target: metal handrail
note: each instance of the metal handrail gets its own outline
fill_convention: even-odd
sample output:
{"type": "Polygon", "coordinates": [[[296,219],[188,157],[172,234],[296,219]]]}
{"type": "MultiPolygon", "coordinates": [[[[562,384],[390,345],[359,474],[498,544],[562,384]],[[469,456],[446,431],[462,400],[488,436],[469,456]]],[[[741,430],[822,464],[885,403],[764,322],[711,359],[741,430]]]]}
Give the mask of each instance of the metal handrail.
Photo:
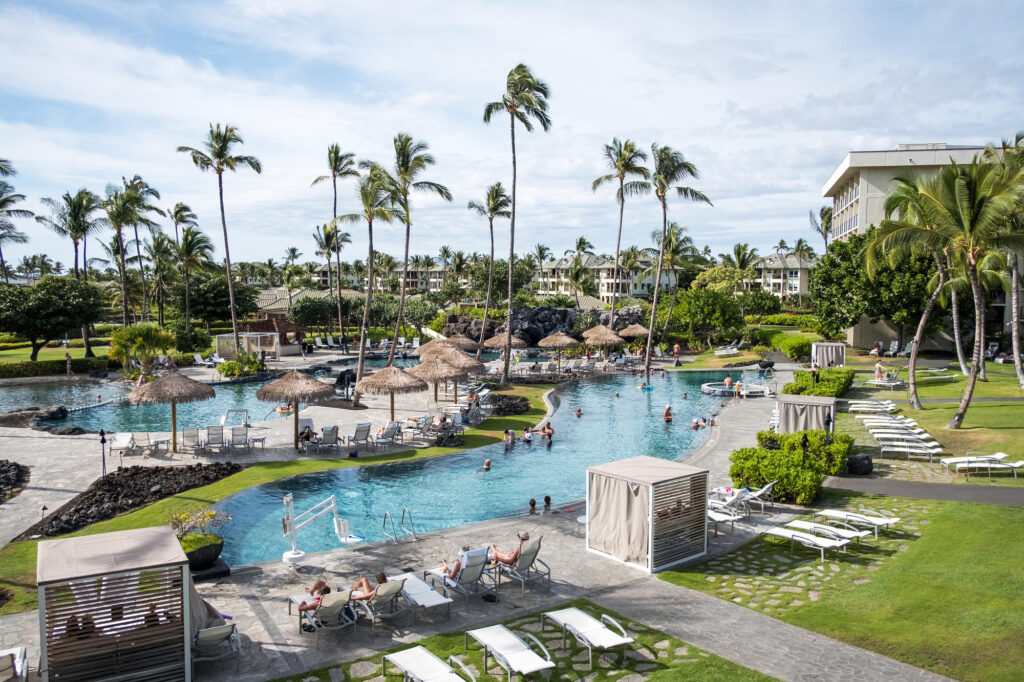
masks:
{"type": "Polygon", "coordinates": [[[393,519],[389,511],[386,511],[383,516],[382,529],[383,534],[394,544],[398,543],[397,533],[394,526],[393,519]],[[391,532],[389,533],[387,529],[389,522],[391,527],[391,532]]]}
{"type": "Polygon", "coordinates": [[[414,540],[418,540],[415,530],[413,517],[411,511],[408,507],[404,507],[403,510],[399,526],[404,534],[412,536],[414,540]],[[408,515],[409,522],[409,526],[407,529],[405,524],[406,518],[408,515]]]}

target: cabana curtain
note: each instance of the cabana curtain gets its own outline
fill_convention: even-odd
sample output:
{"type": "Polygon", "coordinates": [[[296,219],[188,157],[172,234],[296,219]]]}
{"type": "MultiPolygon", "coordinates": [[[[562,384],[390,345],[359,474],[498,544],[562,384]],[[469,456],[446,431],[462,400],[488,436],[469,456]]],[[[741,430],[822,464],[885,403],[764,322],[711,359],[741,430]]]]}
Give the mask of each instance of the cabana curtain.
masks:
{"type": "Polygon", "coordinates": [[[590,525],[590,547],[620,558],[628,562],[644,565],[648,562],[650,510],[649,487],[590,472],[591,508],[587,509],[590,525]]]}

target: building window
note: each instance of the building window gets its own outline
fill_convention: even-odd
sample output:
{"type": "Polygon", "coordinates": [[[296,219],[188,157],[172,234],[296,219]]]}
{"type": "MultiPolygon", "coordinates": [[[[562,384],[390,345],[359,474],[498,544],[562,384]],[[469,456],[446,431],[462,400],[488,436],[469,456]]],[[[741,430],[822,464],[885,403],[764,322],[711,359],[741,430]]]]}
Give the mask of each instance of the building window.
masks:
{"type": "Polygon", "coordinates": [[[788,276],[791,278],[798,278],[799,276],[799,271],[797,270],[790,270],[788,276]]]}

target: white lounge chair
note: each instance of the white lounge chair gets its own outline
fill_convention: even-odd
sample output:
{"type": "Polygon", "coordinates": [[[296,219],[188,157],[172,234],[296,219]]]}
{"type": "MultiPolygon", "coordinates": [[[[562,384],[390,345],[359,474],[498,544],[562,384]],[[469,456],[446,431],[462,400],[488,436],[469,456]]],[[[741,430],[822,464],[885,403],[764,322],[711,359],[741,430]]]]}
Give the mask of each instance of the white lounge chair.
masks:
{"type": "Polygon", "coordinates": [[[203,359],[200,354],[194,352],[193,357],[193,366],[215,367],[216,363],[211,359],[203,359]]]}
{"type": "Polygon", "coordinates": [[[815,513],[814,518],[820,517],[839,520],[855,526],[867,526],[873,528],[876,539],[880,528],[890,528],[900,521],[899,517],[887,516],[873,510],[861,508],[859,512],[835,509],[827,509],[815,513]]]}
{"type": "Polygon", "coordinates": [[[894,405],[850,405],[847,410],[852,413],[854,412],[878,414],[890,414],[896,411],[897,407],[894,405]]]}
{"type": "Polygon", "coordinates": [[[399,336],[398,339],[397,348],[405,348],[406,344],[406,341],[404,336],[399,336]]]}
{"type": "Polygon", "coordinates": [[[875,438],[890,436],[915,436],[921,438],[930,437],[927,431],[921,428],[913,428],[909,426],[903,427],[896,427],[893,425],[885,425],[881,427],[868,428],[868,432],[875,438]]]}
{"type": "Polygon", "coordinates": [[[371,441],[371,445],[375,447],[382,446],[386,447],[394,444],[399,435],[400,429],[400,422],[390,422],[386,425],[383,433],[374,435],[371,441]]]}
{"type": "Polygon", "coordinates": [[[551,572],[550,567],[538,558],[542,537],[522,541],[519,550],[519,554],[511,565],[498,563],[498,584],[500,588],[501,576],[506,576],[521,583],[521,595],[525,596],[525,584],[535,580],[546,580],[548,589],[550,592],[551,572]]]}
{"type": "Polygon", "coordinates": [[[706,513],[707,515],[707,520],[713,524],[713,529],[716,536],[718,535],[718,523],[730,523],[732,531],[736,521],[741,521],[746,517],[736,509],[712,509],[708,508],[706,513]]]}
{"type": "Polygon", "coordinates": [[[337,425],[323,428],[321,440],[317,445],[317,454],[319,454],[321,450],[328,448],[332,448],[337,451],[340,445],[337,425]]]}
{"type": "Polygon", "coordinates": [[[9,680],[20,682],[27,680],[28,670],[28,663],[26,647],[16,647],[11,649],[0,650],[0,680],[9,680]]]}
{"type": "Polygon", "coordinates": [[[394,582],[403,581],[404,585],[402,592],[402,596],[412,607],[426,610],[440,606],[446,606],[446,613],[450,615],[450,606],[453,599],[445,594],[437,592],[431,585],[412,573],[405,573],[388,577],[388,582],[394,582]]]}
{"type": "MultiPolygon", "coordinates": [[[[301,626],[304,622],[314,630],[316,638],[315,642],[318,649],[319,633],[324,630],[339,630],[356,625],[356,615],[351,605],[351,590],[344,591],[322,595],[318,607],[313,611],[299,611],[300,633],[302,630],[301,626]]],[[[292,597],[290,602],[295,603],[296,598],[292,597]]]]}
{"type": "Polygon", "coordinates": [[[411,348],[415,349],[420,347],[420,337],[414,337],[413,339],[411,348]]]}
{"type": "Polygon", "coordinates": [[[412,607],[411,602],[403,594],[405,579],[399,579],[395,581],[389,581],[377,586],[372,597],[368,599],[355,602],[364,612],[371,621],[371,626],[374,631],[378,622],[389,622],[397,619],[409,611],[412,607]]]}
{"type": "Polygon", "coordinates": [[[194,667],[197,662],[221,660],[225,658],[234,657],[236,664],[236,673],[238,670],[241,644],[236,625],[232,623],[199,630],[193,639],[191,655],[194,676],[194,667]]]}
{"type": "Polygon", "coordinates": [[[352,435],[347,435],[345,441],[347,445],[357,445],[361,443],[370,446],[370,431],[372,427],[372,423],[362,423],[356,425],[356,429],[352,435]]]}
{"type": "Polygon", "coordinates": [[[215,448],[222,451],[225,447],[224,432],[224,427],[219,425],[207,426],[207,433],[206,448],[211,450],[215,448]]]}
{"type": "Polygon", "coordinates": [[[428,569],[424,571],[424,579],[429,578],[432,584],[440,583],[446,597],[453,591],[463,594],[467,597],[494,592],[498,588],[494,577],[486,571],[489,547],[482,547],[464,552],[460,552],[459,559],[461,566],[456,575],[445,574],[442,568],[428,569]]]}
{"type": "Polygon", "coordinates": [[[316,336],[314,339],[314,347],[319,350],[328,348],[327,347],[322,340],[320,336],[316,336]]]}
{"type": "Polygon", "coordinates": [[[909,357],[913,350],[915,343],[913,339],[905,346],[904,350],[897,353],[897,356],[902,357],[909,357]]]}
{"type": "Polygon", "coordinates": [[[199,436],[199,430],[195,428],[187,428],[182,430],[182,437],[181,446],[183,450],[188,450],[192,452],[194,457],[198,457],[204,450],[204,446],[199,436]]]}
{"type": "Polygon", "coordinates": [[[248,427],[244,425],[231,426],[230,437],[230,448],[241,448],[248,452],[251,450],[251,444],[248,437],[248,427]]]}
{"type": "Polygon", "coordinates": [[[764,504],[766,499],[769,502],[772,508],[774,508],[774,496],[773,491],[774,485],[779,482],[776,480],[767,484],[758,490],[747,493],[744,500],[748,507],[753,502],[759,503],[761,513],[764,513],[764,504]]]}
{"type": "Polygon", "coordinates": [[[530,644],[502,625],[493,626],[467,631],[465,635],[465,648],[469,650],[469,639],[472,638],[482,646],[484,651],[483,671],[488,669],[487,660],[489,655],[494,657],[495,661],[507,671],[508,682],[510,682],[514,673],[522,676],[556,667],[550,654],[541,642],[530,633],[524,633],[543,653],[543,658],[533,651],[530,644]]]}
{"type": "Polygon", "coordinates": [[[968,452],[966,456],[952,457],[940,459],[940,464],[944,465],[947,469],[958,464],[985,461],[1001,461],[1008,458],[1008,454],[1000,452],[990,455],[984,453],[972,452],[968,452]]]}
{"type": "Polygon", "coordinates": [[[857,529],[849,524],[833,519],[830,524],[825,524],[808,521],[798,520],[791,521],[785,525],[801,531],[805,531],[815,534],[821,534],[834,539],[855,540],[859,543],[859,539],[871,535],[871,531],[857,529]]]}
{"type": "Polygon", "coordinates": [[[882,354],[886,357],[894,357],[899,349],[899,345],[897,339],[890,342],[889,348],[882,354]]]}
{"type": "Polygon", "coordinates": [[[960,463],[956,465],[956,470],[959,474],[962,470],[966,473],[973,469],[985,468],[990,476],[993,470],[1000,471],[1012,471],[1015,479],[1017,478],[1017,471],[1024,467],[1024,460],[1020,460],[1015,462],[1010,462],[991,460],[986,461],[979,461],[967,463],[960,463]]]}
{"type": "Polygon", "coordinates": [[[911,455],[927,455],[930,463],[932,462],[935,455],[941,454],[944,450],[941,446],[937,447],[929,446],[925,444],[917,444],[908,442],[900,444],[890,444],[884,445],[881,449],[882,455],[891,454],[897,454],[906,455],[907,461],[909,461],[911,455]]]}
{"type": "Polygon", "coordinates": [[[110,444],[110,452],[111,456],[118,452],[123,456],[128,456],[134,454],[136,447],[131,433],[116,433],[111,437],[110,444]]]}
{"type": "Polygon", "coordinates": [[[844,551],[850,540],[817,536],[809,533],[786,527],[777,527],[764,531],[764,534],[779,537],[790,540],[792,554],[793,544],[798,543],[806,547],[820,551],[822,561],[825,561],[825,549],[838,549],[844,551]]]}
{"type": "Polygon", "coordinates": [[[413,680],[419,682],[464,682],[467,678],[473,682],[477,679],[458,657],[451,655],[446,663],[423,646],[417,646],[412,648],[387,654],[383,657],[381,672],[382,678],[387,676],[386,666],[389,662],[402,672],[405,680],[413,680]],[[451,667],[454,662],[462,671],[466,678],[462,677],[451,667]]]}
{"type": "Polygon", "coordinates": [[[132,434],[132,438],[134,445],[133,454],[141,452],[145,458],[154,451],[154,447],[150,440],[149,432],[136,432],[132,434]]]}
{"type": "Polygon", "coordinates": [[[340,344],[335,344],[331,335],[326,335],[326,344],[327,349],[331,350],[335,350],[341,347],[340,344]]]}
{"type": "Polygon", "coordinates": [[[223,358],[216,352],[211,355],[210,359],[216,364],[222,364],[228,361],[223,358]]]}
{"type": "Polygon", "coordinates": [[[542,632],[547,619],[562,627],[563,639],[562,649],[566,650],[566,633],[571,633],[579,643],[587,647],[589,665],[593,668],[592,653],[594,648],[604,650],[622,646],[622,659],[624,663],[627,647],[634,642],[633,638],[628,636],[620,623],[607,614],[602,614],[600,620],[575,607],[542,613],[542,632]],[[618,630],[618,632],[606,627],[605,622],[618,630]]]}

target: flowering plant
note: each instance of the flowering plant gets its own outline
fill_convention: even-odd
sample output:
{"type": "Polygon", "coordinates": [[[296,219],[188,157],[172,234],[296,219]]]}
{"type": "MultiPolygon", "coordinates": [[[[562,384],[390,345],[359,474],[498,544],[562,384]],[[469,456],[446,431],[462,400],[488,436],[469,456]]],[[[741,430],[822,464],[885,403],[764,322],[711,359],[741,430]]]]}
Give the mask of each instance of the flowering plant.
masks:
{"type": "Polygon", "coordinates": [[[177,512],[172,512],[169,519],[169,523],[179,538],[191,533],[210,533],[214,529],[226,525],[230,520],[230,516],[223,512],[219,512],[206,508],[177,512]]]}

